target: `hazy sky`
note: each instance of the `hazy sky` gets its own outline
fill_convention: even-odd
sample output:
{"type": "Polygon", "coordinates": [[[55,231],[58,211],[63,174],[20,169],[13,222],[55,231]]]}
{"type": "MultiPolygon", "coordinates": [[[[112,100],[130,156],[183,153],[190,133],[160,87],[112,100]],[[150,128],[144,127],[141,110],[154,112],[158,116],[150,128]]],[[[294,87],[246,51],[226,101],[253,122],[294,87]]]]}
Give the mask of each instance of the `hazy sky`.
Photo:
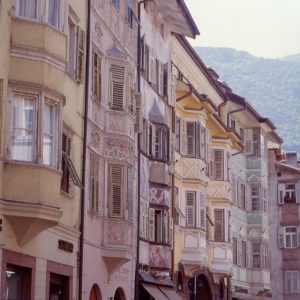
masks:
{"type": "Polygon", "coordinates": [[[185,0],[198,27],[201,34],[194,40],[190,40],[193,46],[207,46],[228,47],[247,51],[254,55],[270,58],[280,57],[292,54],[300,53],[300,0],[185,0]]]}

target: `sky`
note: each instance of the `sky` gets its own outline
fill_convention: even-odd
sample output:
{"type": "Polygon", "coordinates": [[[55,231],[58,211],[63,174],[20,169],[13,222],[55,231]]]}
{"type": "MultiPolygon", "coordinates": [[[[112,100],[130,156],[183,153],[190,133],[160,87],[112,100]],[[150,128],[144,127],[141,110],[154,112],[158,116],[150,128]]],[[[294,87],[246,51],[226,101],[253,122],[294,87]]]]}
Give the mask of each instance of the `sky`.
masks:
{"type": "Polygon", "coordinates": [[[192,46],[230,47],[239,50],[244,50],[258,57],[273,58],[277,58],[289,55],[300,53],[300,0],[185,0],[186,3],[200,31],[200,36],[195,40],[190,39],[192,46]]]}

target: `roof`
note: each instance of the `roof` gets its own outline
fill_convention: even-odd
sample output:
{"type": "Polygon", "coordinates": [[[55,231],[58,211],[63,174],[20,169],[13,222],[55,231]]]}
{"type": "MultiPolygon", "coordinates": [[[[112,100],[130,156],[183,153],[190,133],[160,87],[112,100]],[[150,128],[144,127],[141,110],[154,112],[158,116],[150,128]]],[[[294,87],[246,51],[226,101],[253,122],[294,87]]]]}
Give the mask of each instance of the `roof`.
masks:
{"type": "Polygon", "coordinates": [[[276,160],[275,165],[276,166],[280,168],[282,168],[288,171],[294,172],[295,173],[299,173],[300,175],[300,168],[295,167],[287,164],[286,163],[278,162],[276,160]]]}

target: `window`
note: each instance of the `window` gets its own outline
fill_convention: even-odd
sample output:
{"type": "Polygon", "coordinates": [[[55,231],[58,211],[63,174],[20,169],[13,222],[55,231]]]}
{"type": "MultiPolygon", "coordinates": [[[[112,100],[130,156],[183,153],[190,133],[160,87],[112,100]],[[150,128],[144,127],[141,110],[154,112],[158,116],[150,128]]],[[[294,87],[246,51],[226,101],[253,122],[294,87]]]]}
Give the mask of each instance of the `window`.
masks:
{"type": "Polygon", "coordinates": [[[300,272],[298,271],[285,271],[285,292],[288,293],[299,293],[300,291],[300,281],[299,283],[300,272]]]}
{"type": "Polygon", "coordinates": [[[261,248],[261,244],[259,243],[253,242],[252,245],[252,256],[253,268],[261,268],[261,252],[260,254],[261,248]]]}
{"type": "Polygon", "coordinates": [[[241,140],[244,144],[244,129],[242,128],[240,128],[240,134],[241,140]]]}
{"type": "Polygon", "coordinates": [[[39,94],[29,94],[13,93],[12,108],[11,135],[11,146],[10,157],[12,160],[36,163],[38,163],[53,167],[57,167],[58,128],[58,103],[54,102],[49,98],[43,97],[39,94]],[[42,115],[38,115],[40,111],[42,115]]]}
{"type": "Polygon", "coordinates": [[[93,49],[92,60],[93,58],[92,73],[92,96],[96,101],[100,103],[102,99],[102,87],[101,89],[102,83],[102,75],[101,71],[102,67],[102,59],[100,55],[94,50],[93,49]]]}
{"type": "Polygon", "coordinates": [[[124,171],[124,167],[120,165],[114,164],[110,164],[108,170],[109,168],[109,183],[108,187],[109,191],[109,216],[112,217],[123,217],[124,201],[124,193],[123,189],[124,187],[123,183],[124,171]]]}
{"type": "Polygon", "coordinates": [[[141,238],[148,239],[148,215],[149,211],[148,206],[148,202],[141,200],[140,211],[141,216],[140,219],[140,234],[141,238]]]}
{"type": "Polygon", "coordinates": [[[125,15],[126,21],[127,23],[130,28],[133,28],[133,13],[132,0],[125,0],[127,1],[126,10],[126,17],[125,15]]]}
{"type": "Polygon", "coordinates": [[[233,264],[237,265],[237,254],[238,250],[237,248],[238,246],[237,239],[234,237],[233,240],[233,264]]]}
{"type": "Polygon", "coordinates": [[[260,187],[258,186],[251,186],[251,197],[252,211],[259,211],[260,209],[260,194],[259,196],[260,191],[260,187]]]}
{"type": "Polygon", "coordinates": [[[70,299],[69,294],[69,277],[54,273],[51,272],[50,274],[49,293],[49,299],[70,299]]]}
{"type": "Polygon", "coordinates": [[[112,0],[112,3],[115,8],[119,11],[120,9],[120,0],[112,0]]]}
{"type": "Polygon", "coordinates": [[[35,19],[37,18],[37,0],[19,0],[18,5],[19,5],[18,10],[18,14],[19,16],[28,18],[35,19]]]}
{"type": "Polygon", "coordinates": [[[245,129],[245,154],[248,155],[257,156],[257,157],[261,156],[261,147],[264,146],[264,141],[261,141],[261,136],[260,129],[258,128],[249,128],[245,129]]]}
{"type": "Polygon", "coordinates": [[[215,237],[215,241],[224,242],[225,240],[225,224],[224,213],[224,209],[215,209],[214,212],[214,218],[215,216],[214,223],[215,237]]]}
{"type": "Polygon", "coordinates": [[[197,191],[199,192],[193,191],[186,191],[186,213],[185,217],[186,223],[186,227],[189,227],[205,229],[206,227],[206,198],[204,193],[197,191]]]}
{"type": "Polygon", "coordinates": [[[297,246],[297,228],[295,227],[289,227],[285,228],[285,247],[288,248],[296,248],[297,246]]]}
{"type": "Polygon", "coordinates": [[[7,286],[5,292],[6,299],[31,299],[31,285],[32,269],[11,264],[7,264],[6,269],[6,284],[7,286]]]}
{"type": "Polygon", "coordinates": [[[246,207],[246,187],[244,183],[240,183],[240,207],[241,209],[245,209],[246,207]]]}
{"type": "Polygon", "coordinates": [[[196,192],[192,191],[194,192],[186,192],[186,226],[189,227],[195,227],[196,225],[196,192]]]}
{"type": "Polygon", "coordinates": [[[90,157],[90,188],[89,207],[89,211],[91,212],[98,213],[99,209],[99,189],[100,185],[99,178],[99,161],[97,157],[96,156],[92,154],[90,157]]]}
{"type": "Polygon", "coordinates": [[[261,155],[260,150],[260,130],[258,128],[254,128],[256,129],[253,129],[253,155],[255,156],[259,156],[261,155]]]}
{"type": "Polygon", "coordinates": [[[266,213],[268,209],[267,194],[267,190],[265,188],[261,187],[261,199],[263,207],[263,212],[265,212],[266,213]]]}
{"type": "Polygon", "coordinates": [[[60,28],[61,24],[61,13],[60,8],[61,6],[60,1],[62,0],[48,0],[48,23],[53,26],[57,28],[60,28]]]}
{"type": "Polygon", "coordinates": [[[176,138],[175,143],[175,148],[178,153],[180,150],[180,119],[176,114],[175,121],[175,134],[176,138]]]}
{"type": "Polygon", "coordinates": [[[246,241],[242,241],[241,246],[242,244],[242,248],[241,250],[242,254],[242,258],[241,265],[242,267],[246,267],[247,252],[246,245],[246,241]]]}
{"type": "Polygon", "coordinates": [[[289,183],[285,184],[281,183],[278,184],[278,204],[298,203],[299,205],[300,201],[300,184],[299,182],[297,183],[289,183]]]}
{"type": "Polygon", "coordinates": [[[262,250],[262,268],[267,269],[268,269],[268,246],[265,244],[261,244],[262,250]]]}
{"type": "Polygon", "coordinates": [[[214,180],[224,180],[224,151],[220,149],[213,149],[212,151],[212,155],[210,165],[210,170],[211,178],[214,180]]]}
{"type": "Polygon", "coordinates": [[[295,191],[295,184],[289,184],[285,186],[285,190],[284,201],[286,203],[294,203],[296,202],[295,191]]]}
{"type": "Polygon", "coordinates": [[[162,208],[161,209],[157,208],[149,208],[149,240],[153,242],[162,243],[169,243],[169,214],[168,209],[162,208]]]}
{"type": "Polygon", "coordinates": [[[195,148],[196,144],[196,122],[187,122],[187,156],[191,157],[195,157],[196,147],[195,148]]]}
{"type": "Polygon", "coordinates": [[[149,143],[150,147],[149,152],[152,157],[158,160],[162,160],[167,161],[169,158],[169,129],[165,126],[151,123],[149,126],[149,143]]]}

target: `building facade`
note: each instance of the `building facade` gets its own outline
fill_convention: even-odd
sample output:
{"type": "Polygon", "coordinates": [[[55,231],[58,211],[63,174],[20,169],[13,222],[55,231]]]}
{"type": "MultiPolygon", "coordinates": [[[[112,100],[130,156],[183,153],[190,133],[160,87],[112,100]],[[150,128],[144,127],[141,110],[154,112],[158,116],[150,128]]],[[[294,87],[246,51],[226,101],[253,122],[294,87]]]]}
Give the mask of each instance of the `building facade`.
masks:
{"type": "Polygon", "coordinates": [[[83,70],[85,53],[82,39],[86,30],[86,7],[83,2],[73,1],[0,1],[0,101],[1,105],[0,192],[0,271],[0,299],[71,299],[76,297],[78,282],[78,259],[80,228],[80,193],[82,186],[80,179],[81,161],[77,159],[82,153],[83,122],[84,76],[83,70]]]}
{"type": "Polygon", "coordinates": [[[269,192],[270,206],[269,210],[270,214],[269,222],[272,247],[271,258],[271,288],[274,299],[282,300],[289,299],[298,299],[300,296],[300,220],[299,212],[300,196],[300,165],[297,159],[297,153],[291,152],[285,154],[285,161],[281,155],[280,149],[272,147],[269,151],[270,188],[269,192]]]}

